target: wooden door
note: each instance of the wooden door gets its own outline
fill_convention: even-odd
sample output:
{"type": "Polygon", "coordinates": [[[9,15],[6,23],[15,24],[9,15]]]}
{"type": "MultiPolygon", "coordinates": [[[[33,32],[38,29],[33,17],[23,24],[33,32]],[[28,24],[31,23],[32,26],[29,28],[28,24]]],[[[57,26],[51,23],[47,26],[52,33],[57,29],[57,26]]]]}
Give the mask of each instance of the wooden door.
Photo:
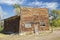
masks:
{"type": "Polygon", "coordinates": [[[37,33],[38,35],[39,31],[39,24],[34,24],[34,33],[37,33]]]}

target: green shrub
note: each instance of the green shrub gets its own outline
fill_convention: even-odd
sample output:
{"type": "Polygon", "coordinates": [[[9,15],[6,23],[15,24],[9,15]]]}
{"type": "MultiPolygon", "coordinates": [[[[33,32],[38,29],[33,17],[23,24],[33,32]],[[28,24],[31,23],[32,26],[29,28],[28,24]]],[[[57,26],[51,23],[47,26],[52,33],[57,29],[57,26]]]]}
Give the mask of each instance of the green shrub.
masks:
{"type": "Polygon", "coordinates": [[[3,29],[3,27],[0,27],[0,33],[3,29]]]}

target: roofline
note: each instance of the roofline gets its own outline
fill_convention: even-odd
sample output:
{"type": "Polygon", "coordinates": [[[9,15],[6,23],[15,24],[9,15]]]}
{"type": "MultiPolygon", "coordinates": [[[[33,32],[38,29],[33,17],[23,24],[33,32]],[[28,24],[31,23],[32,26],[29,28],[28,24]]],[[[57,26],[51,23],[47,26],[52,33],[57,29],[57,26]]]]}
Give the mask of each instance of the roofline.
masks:
{"type": "Polygon", "coordinates": [[[17,16],[18,17],[20,16],[14,15],[16,16],[12,16],[8,18],[4,19],[5,20],[12,18],[17,16]]]}

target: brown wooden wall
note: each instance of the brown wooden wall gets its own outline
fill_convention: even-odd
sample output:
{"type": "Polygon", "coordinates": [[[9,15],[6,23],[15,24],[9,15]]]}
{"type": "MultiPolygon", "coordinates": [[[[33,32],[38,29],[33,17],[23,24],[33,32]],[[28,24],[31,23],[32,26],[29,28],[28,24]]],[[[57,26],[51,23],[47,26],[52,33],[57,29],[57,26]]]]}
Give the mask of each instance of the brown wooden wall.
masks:
{"type": "Polygon", "coordinates": [[[20,19],[19,16],[14,16],[9,18],[8,18],[4,20],[4,28],[3,32],[7,33],[11,32],[14,33],[18,33],[19,31],[19,23],[20,19]]]}
{"type": "Polygon", "coordinates": [[[48,9],[47,8],[23,8],[21,10],[22,11],[22,15],[21,15],[21,29],[23,33],[23,31],[33,31],[34,30],[34,25],[38,24],[38,28],[39,28],[39,30],[49,30],[49,15],[48,15],[48,9]],[[32,27],[31,28],[25,28],[25,23],[28,23],[28,22],[33,22],[31,23],[32,24],[32,27]],[[45,27],[42,27],[40,26],[39,22],[44,21],[45,22],[45,27]],[[35,21],[36,23],[34,23],[35,21]],[[35,15],[37,15],[35,16],[35,15]],[[38,16],[36,17],[36,16],[38,16]]]}

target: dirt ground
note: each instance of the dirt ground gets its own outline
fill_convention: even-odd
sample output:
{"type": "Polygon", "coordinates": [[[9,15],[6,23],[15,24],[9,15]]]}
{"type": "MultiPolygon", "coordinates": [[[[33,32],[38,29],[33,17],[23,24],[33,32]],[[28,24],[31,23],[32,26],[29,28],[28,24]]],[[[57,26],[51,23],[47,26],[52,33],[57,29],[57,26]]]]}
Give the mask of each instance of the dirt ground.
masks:
{"type": "Polygon", "coordinates": [[[60,31],[55,31],[52,33],[48,32],[44,33],[40,33],[39,35],[34,34],[28,35],[16,35],[12,34],[10,35],[6,35],[0,34],[0,40],[60,40],[60,31]]]}

